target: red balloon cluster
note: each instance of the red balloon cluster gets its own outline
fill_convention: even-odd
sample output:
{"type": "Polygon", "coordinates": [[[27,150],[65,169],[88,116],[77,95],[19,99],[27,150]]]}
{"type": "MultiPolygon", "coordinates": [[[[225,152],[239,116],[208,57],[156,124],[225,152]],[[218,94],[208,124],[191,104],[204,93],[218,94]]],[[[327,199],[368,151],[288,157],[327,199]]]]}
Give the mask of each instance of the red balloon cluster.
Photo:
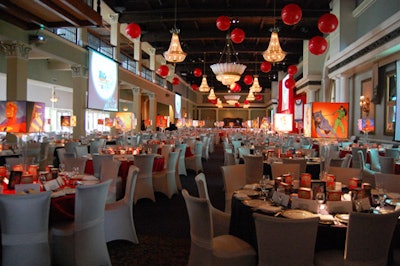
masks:
{"type": "Polygon", "coordinates": [[[235,83],[234,83],[230,85],[230,91],[232,92],[236,92],[234,93],[240,92],[242,88],[241,87],[239,84],[235,83]]]}
{"type": "Polygon", "coordinates": [[[253,82],[253,77],[250,75],[245,75],[243,79],[243,82],[247,85],[251,85],[253,82]]]}
{"type": "Polygon", "coordinates": [[[130,36],[131,38],[135,39],[139,37],[141,33],[141,29],[139,25],[135,23],[131,23],[127,25],[126,30],[126,34],[130,36]]]}
{"type": "Polygon", "coordinates": [[[294,81],[293,76],[290,76],[285,82],[285,87],[289,89],[294,89],[295,87],[295,79],[294,81]]]}
{"type": "Polygon", "coordinates": [[[256,102],[257,101],[261,101],[262,99],[262,95],[260,94],[259,94],[255,95],[256,102]]]}
{"type": "Polygon", "coordinates": [[[296,65],[291,65],[289,66],[287,71],[289,75],[294,75],[296,74],[298,70],[296,65]]]}
{"type": "Polygon", "coordinates": [[[337,17],[334,14],[328,13],[321,16],[318,21],[318,28],[322,33],[326,33],[327,34],[332,32],[335,31],[338,25],[338,21],[337,17]]]}
{"type": "Polygon", "coordinates": [[[219,30],[224,31],[228,30],[230,27],[231,22],[229,18],[226,16],[219,16],[216,21],[216,25],[219,30]]]}
{"type": "Polygon", "coordinates": [[[193,72],[194,76],[199,77],[202,75],[202,70],[199,68],[195,68],[193,72]]]}
{"type": "Polygon", "coordinates": [[[300,7],[296,4],[289,4],[285,6],[284,6],[281,12],[282,21],[287,25],[294,25],[296,24],[301,20],[302,16],[302,11],[300,7]]]}
{"type": "Polygon", "coordinates": [[[272,67],[271,63],[266,61],[265,61],[262,63],[261,64],[260,68],[262,72],[267,73],[270,71],[271,71],[272,67]]]}
{"type": "Polygon", "coordinates": [[[244,100],[243,104],[245,105],[249,105],[250,103],[248,100],[244,100]]]}
{"type": "Polygon", "coordinates": [[[208,102],[213,104],[217,104],[218,99],[217,101],[217,99],[212,100],[208,99],[208,102]]]}
{"type": "Polygon", "coordinates": [[[308,44],[308,48],[311,53],[315,55],[320,55],[324,53],[327,49],[328,45],[326,39],[321,36],[315,36],[310,40],[308,44]]]}
{"type": "Polygon", "coordinates": [[[236,102],[235,105],[235,107],[240,107],[240,103],[238,102],[236,102]]]}
{"type": "Polygon", "coordinates": [[[181,84],[180,83],[180,82],[179,78],[175,77],[172,79],[172,84],[175,85],[181,84]]]}
{"type": "Polygon", "coordinates": [[[194,91],[197,91],[198,89],[198,85],[196,84],[192,84],[191,87],[194,91]]]}
{"type": "Polygon", "coordinates": [[[239,28],[234,28],[236,29],[233,29],[230,36],[232,41],[233,42],[237,44],[238,44],[243,42],[245,38],[245,32],[243,30],[239,28]]]}
{"type": "Polygon", "coordinates": [[[167,65],[162,65],[158,68],[157,72],[159,76],[160,74],[160,76],[166,78],[164,77],[168,76],[169,72],[169,69],[167,65]]]}

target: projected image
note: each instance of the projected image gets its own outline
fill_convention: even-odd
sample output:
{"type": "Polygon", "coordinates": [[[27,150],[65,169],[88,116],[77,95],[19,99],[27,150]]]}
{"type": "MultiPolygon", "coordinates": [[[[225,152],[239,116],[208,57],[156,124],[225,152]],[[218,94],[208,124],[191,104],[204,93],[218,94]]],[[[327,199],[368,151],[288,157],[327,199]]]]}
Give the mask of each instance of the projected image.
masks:
{"type": "Polygon", "coordinates": [[[29,103],[28,102],[28,107],[27,109],[28,113],[31,112],[30,118],[29,128],[28,132],[31,133],[38,132],[42,132],[44,128],[45,114],[45,103],[33,102],[29,103]]]}
{"type": "Polygon", "coordinates": [[[358,130],[363,131],[361,132],[367,133],[371,132],[375,130],[375,124],[374,119],[370,118],[364,118],[362,119],[358,119],[358,130]]]}
{"type": "Polygon", "coordinates": [[[177,94],[175,94],[175,118],[180,118],[182,117],[181,112],[181,95],[177,94]]]}
{"type": "Polygon", "coordinates": [[[318,102],[314,102],[312,106],[312,118],[313,122],[312,127],[312,137],[344,138],[348,138],[348,117],[349,103],[336,103],[318,102]]]}
{"type": "Polygon", "coordinates": [[[6,102],[0,102],[0,130],[4,132],[21,133],[25,133],[27,128],[26,123],[26,102],[20,101],[10,101],[6,102]]]}
{"type": "Polygon", "coordinates": [[[93,50],[89,49],[89,61],[88,94],[88,108],[98,109],[108,111],[118,111],[118,67],[117,63],[113,60],[104,56],[97,52],[93,50]]]}
{"type": "Polygon", "coordinates": [[[278,113],[274,115],[274,127],[275,131],[280,132],[291,132],[293,129],[293,115],[291,114],[286,114],[278,113]]]}

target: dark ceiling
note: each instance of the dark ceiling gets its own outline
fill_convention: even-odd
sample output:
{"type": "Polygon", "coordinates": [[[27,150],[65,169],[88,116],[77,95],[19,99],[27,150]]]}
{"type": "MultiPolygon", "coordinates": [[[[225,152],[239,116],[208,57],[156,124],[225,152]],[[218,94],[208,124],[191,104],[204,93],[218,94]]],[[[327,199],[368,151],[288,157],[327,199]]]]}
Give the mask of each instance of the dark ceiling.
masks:
{"type": "MultiPolygon", "coordinates": [[[[317,21],[321,15],[330,12],[329,0],[297,0],[293,1],[283,0],[256,0],[247,1],[241,0],[227,0],[223,1],[209,0],[199,0],[195,1],[183,0],[104,0],[119,16],[119,23],[138,23],[142,30],[141,41],[149,42],[156,50],[156,54],[161,54],[168,49],[171,37],[170,31],[175,25],[180,31],[179,36],[182,48],[187,54],[185,61],[176,65],[176,72],[186,79],[190,83],[195,83],[200,85],[201,77],[195,78],[192,71],[196,68],[204,69],[204,57],[206,64],[205,69],[209,85],[226,90],[216,79],[209,66],[219,61],[223,49],[225,45],[227,32],[220,31],[216,26],[216,19],[222,15],[227,16],[233,21],[239,22],[231,24],[230,30],[238,27],[244,30],[246,37],[242,43],[233,45],[240,63],[247,65],[244,75],[251,74],[259,74],[261,86],[269,88],[271,80],[276,80],[278,70],[286,71],[288,65],[300,63],[303,52],[303,40],[307,40],[317,35],[322,35],[317,28],[317,21]],[[275,64],[272,71],[268,73],[261,73],[259,66],[264,60],[261,53],[267,49],[274,22],[279,29],[279,38],[282,49],[288,53],[283,62],[275,64]],[[281,19],[281,11],[284,6],[291,3],[297,3],[302,9],[302,20],[294,26],[285,25],[281,19]]],[[[121,49],[133,52],[129,45],[126,50],[123,46],[121,49]]]]}

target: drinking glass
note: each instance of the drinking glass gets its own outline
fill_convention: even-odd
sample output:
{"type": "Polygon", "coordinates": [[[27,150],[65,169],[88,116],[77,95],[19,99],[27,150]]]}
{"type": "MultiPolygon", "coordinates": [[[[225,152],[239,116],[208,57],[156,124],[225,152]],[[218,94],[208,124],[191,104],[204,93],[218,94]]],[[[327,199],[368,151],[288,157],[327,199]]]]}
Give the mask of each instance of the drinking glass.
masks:
{"type": "Polygon", "coordinates": [[[380,185],[376,185],[376,189],[378,194],[378,198],[379,208],[381,209],[385,208],[384,207],[386,196],[387,191],[380,185]]]}
{"type": "Polygon", "coordinates": [[[325,204],[324,206],[325,200],[325,193],[321,192],[317,192],[315,196],[315,200],[317,201],[318,205],[318,213],[323,213],[325,208],[325,204]]]}
{"type": "Polygon", "coordinates": [[[59,172],[62,173],[65,171],[65,165],[63,164],[59,164],[59,172]]]}

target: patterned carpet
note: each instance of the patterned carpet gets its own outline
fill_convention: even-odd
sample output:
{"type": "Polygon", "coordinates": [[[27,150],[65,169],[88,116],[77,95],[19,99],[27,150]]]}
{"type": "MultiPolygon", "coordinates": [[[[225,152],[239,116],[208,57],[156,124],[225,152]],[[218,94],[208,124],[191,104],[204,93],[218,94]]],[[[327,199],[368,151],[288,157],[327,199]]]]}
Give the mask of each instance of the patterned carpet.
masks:
{"type": "MultiPolygon", "coordinates": [[[[139,240],[139,244],[135,244],[125,241],[113,241],[108,243],[109,252],[113,266],[128,265],[132,266],[137,265],[150,266],[161,265],[165,266],[170,265],[187,265],[190,249],[190,227],[185,204],[182,195],[174,195],[172,199],[169,199],[161,193],[156,193],[156,202],[146,199],[140,199],[134,208],[134,216],[135,226],[139,240]]],[[[222,145],[217,145],[214,152],[210,156],[208,161],[203,160],[203,165],[212,204],[219,209],[224,209],[224,202],[223,181],[220,168],[223,163],[223,156],[222,145]]],[[[188,171],[188,176],[181,176],[182,186],[188,190],[191,195],[198,195],[194,179],[195,175],[194,171],[188,171]]]]}

